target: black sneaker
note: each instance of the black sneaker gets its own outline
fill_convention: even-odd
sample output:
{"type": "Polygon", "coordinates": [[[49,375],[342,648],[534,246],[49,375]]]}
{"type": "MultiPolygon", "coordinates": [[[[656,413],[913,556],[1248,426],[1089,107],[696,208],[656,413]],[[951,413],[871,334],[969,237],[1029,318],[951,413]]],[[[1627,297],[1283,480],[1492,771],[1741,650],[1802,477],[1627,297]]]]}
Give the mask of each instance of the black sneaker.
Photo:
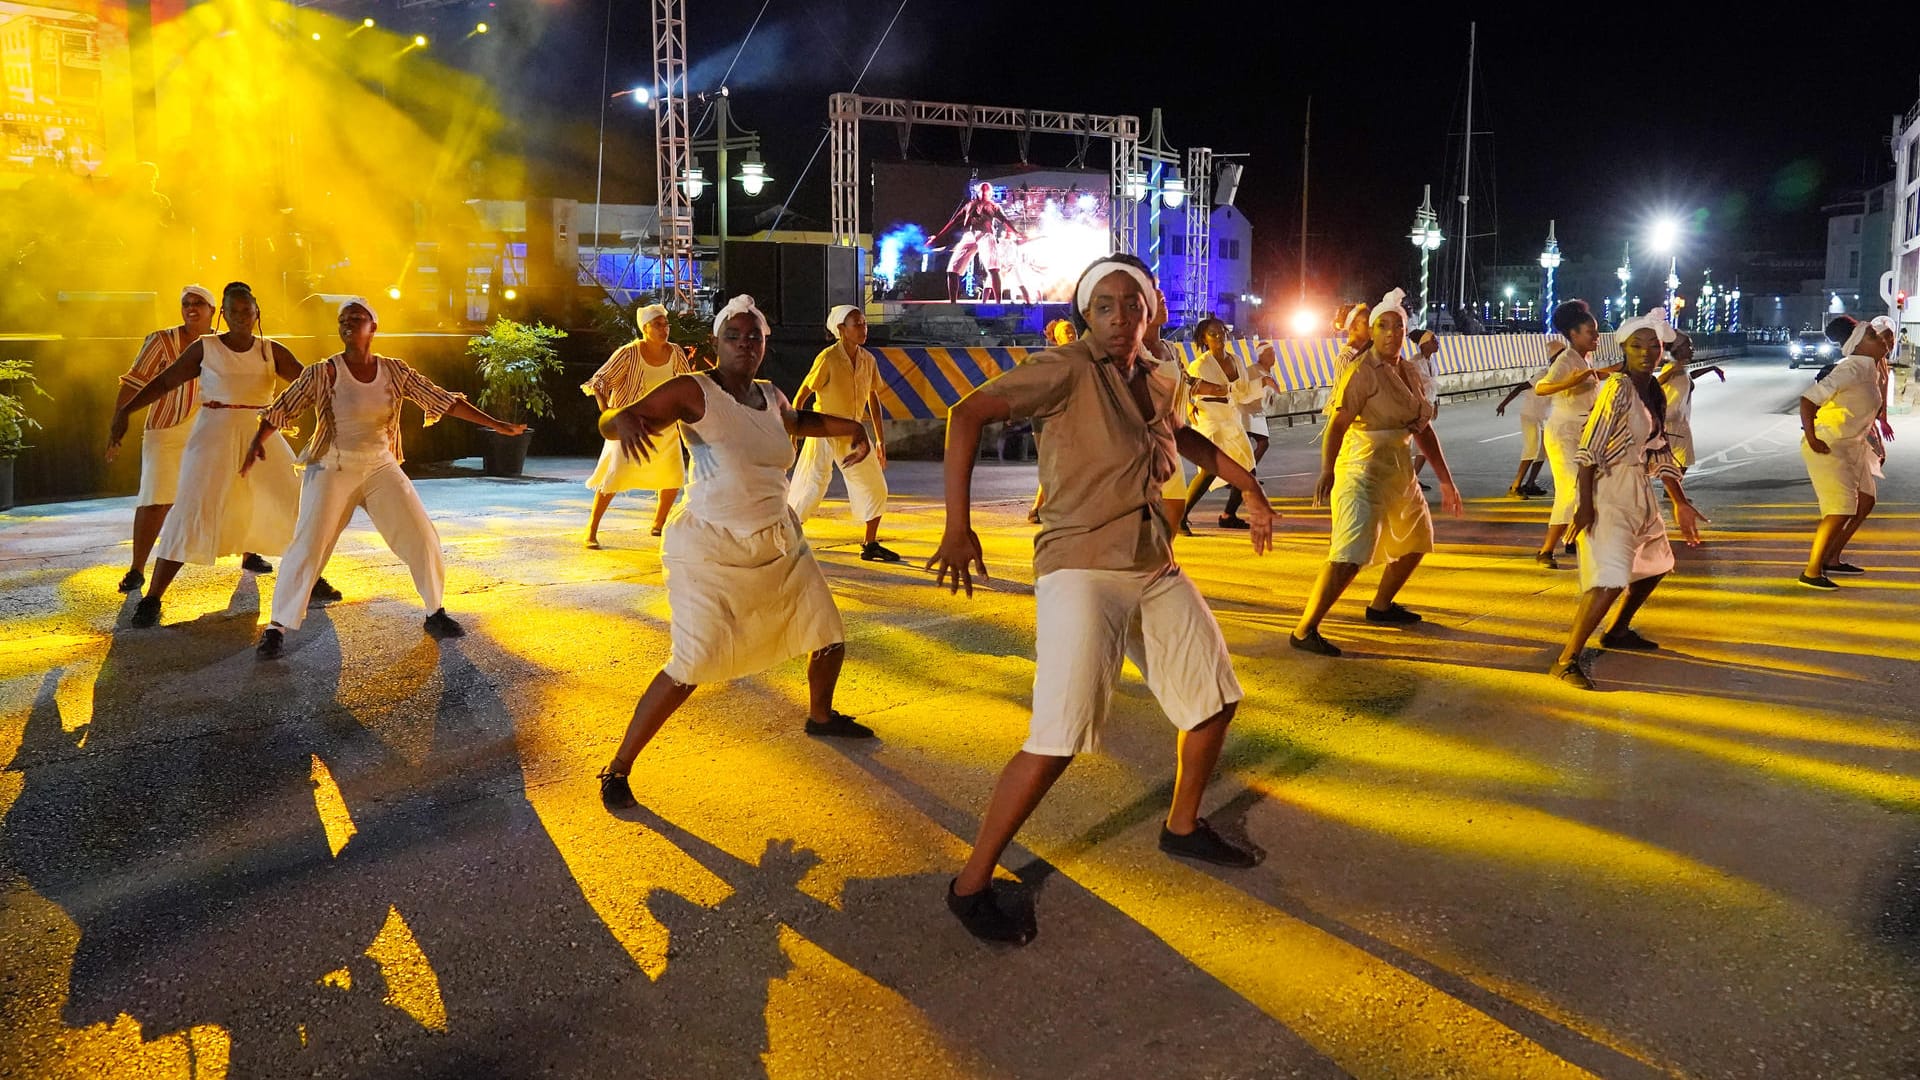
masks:
{"type": "Polygon", "coordinates": [[[1806,587],[1822,591],[1835,591],[1840,587],[1824,574],[1819,576],[1809,576],[1803,573],[1798,579],[1798,583],[1806,587]]]}
{"type": "Polygon", "coordinates": [[[309,604],[321,604],[338,602],[343,599],[343,594],[322,577],[317,579],[310,593],[309,604]]]}
{"type": "Polygon", "coordinates": [[[1216,833],[1204,818],[1198,818],[1193,832],[1184,835],[1174,834],[1163,825],[1159,840],[1159,848],[1167,854],[1233,868],[1251,868],[1259,862],[1254,853],[1230,843],[1216,833]]]}
{"type": "Polygon", "coordinates": [[[1602,647],[1615,650],[1648,651],[1656,650],[1660,647],[1654,642],[1642,636],[1635,630],[1630,627],[1619,631],[1609,631],[1603,634],[1601,641],[1602,647]]]}
{"type": "Polygon", "coordinates": [[[1506,494],[1510,497],[1525,500],[1529,500],[1531,496],[1529,492],[1517,486],[1514,486],[1509,488],[1506,494]]]}
{"type": "Polygon", "coordinates": [[[284,632],[279,628],[270,626],[264,630],[256,647],[256,656],[262,660],[278,659],[282,655],[284,643],[284,632]]]}
{"type": "Polygon", "coordinates": [[[240,565],[243,570],[259,574],[269,574],[274,572],[274,568],[261,556],[255,553],[249,552],[244,554],[240,565]]]}
{"type": "Polygon", "coordinates": [[[1031,941],[1034,935],[1032,927],[1002,910],[994,899],[992,884],[978,892],[963,897],[954,891],[954,881],[950,881],[947,896],[947,906],[968,932],[980,940],[1022,946],[1031,941]]]}
{"type": "Polygon", "coordinates": [[[1558,666],[1554,673],[1559,680],[1577,688],[1585,690],[1591,690],[1595,689],[1593,682],[1578,660],[1558,666]]]}
{"type": "Polygon", "coordinates": [[[1220,516],[1217,521],[1218,527],[1230,530],[1250,530],[1251,526],[1249,522],[1237,516],[1220,516]]]}
{"type": "Polygon", "coordinates": [[[118,584],[117,588],[119,592],[124,593],[138,592],[144,585],[145,579],[143,572],[138,569],[132,569],[125,574],[118,584]]]}
{"type": "Polygon", "coordinates": [[[1570,555],[1577,555],[1578,551],[1577,541],[1568,541],[1564,546],[1564,554],[1570,555]]]}
{"type": "Polygon", "coordinates": [[[1866,574],[1865,570],[1853,564],[1842,562],[1828,563],[1824,568],[1824,575],[1831,575],[1837,574],[1844,575],[1857,575],[1866,574]]]}
{"type": "Polygon", "coordinates": [[[161,615],[161,600],[157,597],[143,597],[137,604],[130,621],[130,627],[145,628],[157,626],[161,615]]]}
{"type": "Polygon", "coordinates": [[[1520,489],[1523,495],[1538,497],[1550,495],[1550,492],[1536,484],[1530,483],[1520,489]]]}
{"type": "Polygon", "coordinates": [[[615,811],[635,808],[639,805],[631,790],[628,775],[614,775],[604,768],[598,775],[602,803],[606,809],[615,811]]]}
{"type": "Polygon", "coordinates": [[[1189,521],[1183,518],[1178,525],[1178,530],[1180,535],[1190,537],[1194,535],[1189,521]]]}
{"type": "Polygon", "coordinates": [[[862,739],[869,739],[875,737],[873,730],[857,722],[849,715],[834,711],[827,722],[816,722],[810,718],[805,721],[805,733],[811,736],[862,739]]]}
{"type": "Polygon", "coordinates": [[[1553,553],[1549,552],[1537,552],[1534,557],[1537,564],[1545,569],[1557,571],[1560,567],[1553,553]]]}
{"type": "Polygon", "coordinates": [[[443,607],[427,617],[424,622],[424,629],[431,636],[437,639],[450,639],[464,636],[464,630],[457,621],[448,615],[443,607]]]}
{"type": "Polygon", "coordinates": [[[1341,650],[1326,640],[1316,629],[1304,637],[1289,634],[1289,643],[1293,648],[1328,657],[1337,657],[1341,655],[1341,650]]]}
{"type": "Polygon", "coordinates": [[[862,561],[875,561],[889,563],[896,563],[901,561],[901,556],[875,541],[862,544],[860,557],[862,561]]]}
{"type": "Polygon", "coordinates": [[[1396,602],[1392,602],[1386,610],[1379,610],[1369,605],[1365,608],[1365,619],[1370,622],[1403,625],[1416,624],[1422,622],[1422,616],[1396,602]]]}

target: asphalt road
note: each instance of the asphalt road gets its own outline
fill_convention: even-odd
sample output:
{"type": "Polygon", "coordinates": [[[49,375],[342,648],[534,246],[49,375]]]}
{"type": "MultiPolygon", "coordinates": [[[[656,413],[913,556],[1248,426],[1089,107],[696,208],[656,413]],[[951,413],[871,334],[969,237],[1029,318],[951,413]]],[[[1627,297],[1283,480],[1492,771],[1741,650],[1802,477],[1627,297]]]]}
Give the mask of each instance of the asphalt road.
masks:
{"type": "MultiPolygon", "coordinates": [[[[643,498],[618,501],[594,553],[579,547],[590,461],[535,459],[527,480],[437,479],[419,484],[449,555],[449,605],[471,634],[440,646],[423,636],[404,569],[356,519],[327,574],[349,599],[313,617],[275,664],[250,651],[275,579],[223,565],[183,573],[159,630],[124,630],[127,499],[26,508],[0,517],[0,1066],[5,1076],[1610,1076],[1909,1076],[1920,1074],[1920,818],[1915,421],[1902,413],[1880,507],[1850,554],[1873,573],[1827,595],[1793,585],[1817,511],[1796,450],[1792,400],[1811,377],[1771,355],[1739,361],[1697,392],[1695,497],[1714,521],[1637,623],[1663,650],[1593,659],[1600,692],[1580,693],[1545,676],[1576,602],[1576,575],[1532,566],[1547,504],[1505,499],[1518,441],[1489,398],[1450,404],[1437,424],[1470,503],[1402,597],[1429,620],[1411,632],[1362,622],[1369,571],[1325,625],[1347,657],[1306,657],[1281,640],[1325,551],[1325,512],[1307,506],[1317,428],[1281,429],[1262,470],[1286,517],[1277,550],[1263,558],[1206,524],[1176,551],[1216,608],[1248,693],[1205,808],[1217,826],[1265,851],[1253,871],[1210,871],[1167,860],[1153,845],[1172,779],[1171,728],[1135,678],[1122,683],[1103,754],[1076,762],[1005,861],[1034,904],[1041,935],[1017,952],[980,946],[951,921],[940,900],[1000,766],[1023,739],[1033,662],[1028,465],[982,464],[977,518],[994,579],[971,602],[934,591],[916,564],[863,564],[841,502],[809,526],[850,629],[839,705],[879,730],[873,745],[808,741],[800,665],[694,695],[633,772],[642,812],[607,815],[592,779],[667,649],[665,598],[643,498]]],[[[912,559],[930,553],[941,526],[936,463],[898,462],[885,536],[912,559]]]]}

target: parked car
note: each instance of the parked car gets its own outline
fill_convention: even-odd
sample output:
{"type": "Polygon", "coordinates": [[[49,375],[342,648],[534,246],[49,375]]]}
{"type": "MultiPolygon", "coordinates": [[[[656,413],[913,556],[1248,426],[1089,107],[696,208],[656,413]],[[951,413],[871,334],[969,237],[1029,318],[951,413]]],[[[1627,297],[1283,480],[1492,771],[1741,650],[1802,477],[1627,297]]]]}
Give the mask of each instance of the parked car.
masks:
{"type": "Polygon", "coordinates": [[[1798,369],[1803,363],[1818,366],[1831,362],[1838,350],[1822,331],[1802,331],[1789,341],[1789,369],[1798,369]]]}

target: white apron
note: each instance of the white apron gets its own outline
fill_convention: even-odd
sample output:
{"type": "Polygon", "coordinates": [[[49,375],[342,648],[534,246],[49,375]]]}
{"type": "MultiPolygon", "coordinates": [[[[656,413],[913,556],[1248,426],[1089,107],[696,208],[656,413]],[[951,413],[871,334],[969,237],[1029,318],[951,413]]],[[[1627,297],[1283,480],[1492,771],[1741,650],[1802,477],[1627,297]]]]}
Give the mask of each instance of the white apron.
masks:
{"type": "Polygon", "coordinates": [[[1335,463],[1335,479],[1331,497],[1329,562],[1360,564],[1387,562],[1411,553],[1425,553],[1433,551],[1433,530],[1429,508],[1419,488],[1412,465],[1411,434],[1403,429],[1370,430],[1349,427],[1335,463]]]}

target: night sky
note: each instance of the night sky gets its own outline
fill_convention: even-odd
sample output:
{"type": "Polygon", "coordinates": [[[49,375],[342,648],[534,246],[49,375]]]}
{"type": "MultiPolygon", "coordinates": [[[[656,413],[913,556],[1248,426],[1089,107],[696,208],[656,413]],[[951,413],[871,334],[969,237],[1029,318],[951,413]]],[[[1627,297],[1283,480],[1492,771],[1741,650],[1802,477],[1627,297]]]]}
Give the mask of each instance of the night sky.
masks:
{"type": "MultiPolygon", "coordinates": [[[[1678,7],[1599,18],[1591,6],[1563,16],[1540,4],[1510,16],[1480,13],[1476,129],[1475,170],[1494,187],[1475,182],[1474,232],[1499,230],[1474,250],[1478,263],[1532,262],[1554,217],[1566,257],[1616,253],[1661,209],[1680,213],[1696,224],[1683,259],[1734,261],[1740,251],[1820,252],[1825,232],[1820,207],[1849,188],[1891,177],[1886,145],[1892,118],[1920,97],[1920,52],[1891,48],[1871,67],[1868,32],[1844,34],[1804,9],[1795,19],[1715,15],[1678,7]]],[[[1369,293],[1405,274],[1411,248],[1405,239],[1424,182],[1434,184],[1437,205],[1457,170],[1466,72],[1467,16],[1408,17],[1387,26],[1371,8],[1344,22],[1265,2],[1162,5],[1201,19],[1126,20],[1122,5],[909,1],[860,88],[875,95],[1137,115],[1162,106],[1172,144],[1251,153],[1238,203],[1256,227],[1255,287],[1283,296],[1296,288],[1300,147],[1305,99],[1314,96],[1311,263],[1316,292],[1369,293]]],[[[899,0],[771,0],[729,79],[737,119],[761,130],[781,200],[824,135],[826,95],[851,87],[899,0]]],[[[513,28],[493,66],[504,97],[529,123],[530,185],[591,200],[605,6],[575,0],[502,6],[494,15],[513,28]]],[[[760,0],[695,0],[688,15],[694,89],[714,86],[762,5],[760,0]]],[[[651,201],[651,117],[618,102],[609,114],[606,201],[651,201]]],[[[613,13],[609,83],[616,89],[650,79],[649,4],[620,2],[613,13]]],[[[793,199],[794,209],[818,222],[828,218],[824,152],[793,199]]],[[[915,156],[958,162],[957,137],[931,129],[915,132],[915,156]]],[[[1014,162],[1013,137],[977,134],[975,162],[1014,162]]],[[[1061,165],[1073,154],[1069,140],[1034,140],[1034,164],[1061,165]]],[[[891,132],[869,128],[867,152],[897,154],[891,132]]],[[[764,200],[735,209],[736,232],[764,200]]]]}

